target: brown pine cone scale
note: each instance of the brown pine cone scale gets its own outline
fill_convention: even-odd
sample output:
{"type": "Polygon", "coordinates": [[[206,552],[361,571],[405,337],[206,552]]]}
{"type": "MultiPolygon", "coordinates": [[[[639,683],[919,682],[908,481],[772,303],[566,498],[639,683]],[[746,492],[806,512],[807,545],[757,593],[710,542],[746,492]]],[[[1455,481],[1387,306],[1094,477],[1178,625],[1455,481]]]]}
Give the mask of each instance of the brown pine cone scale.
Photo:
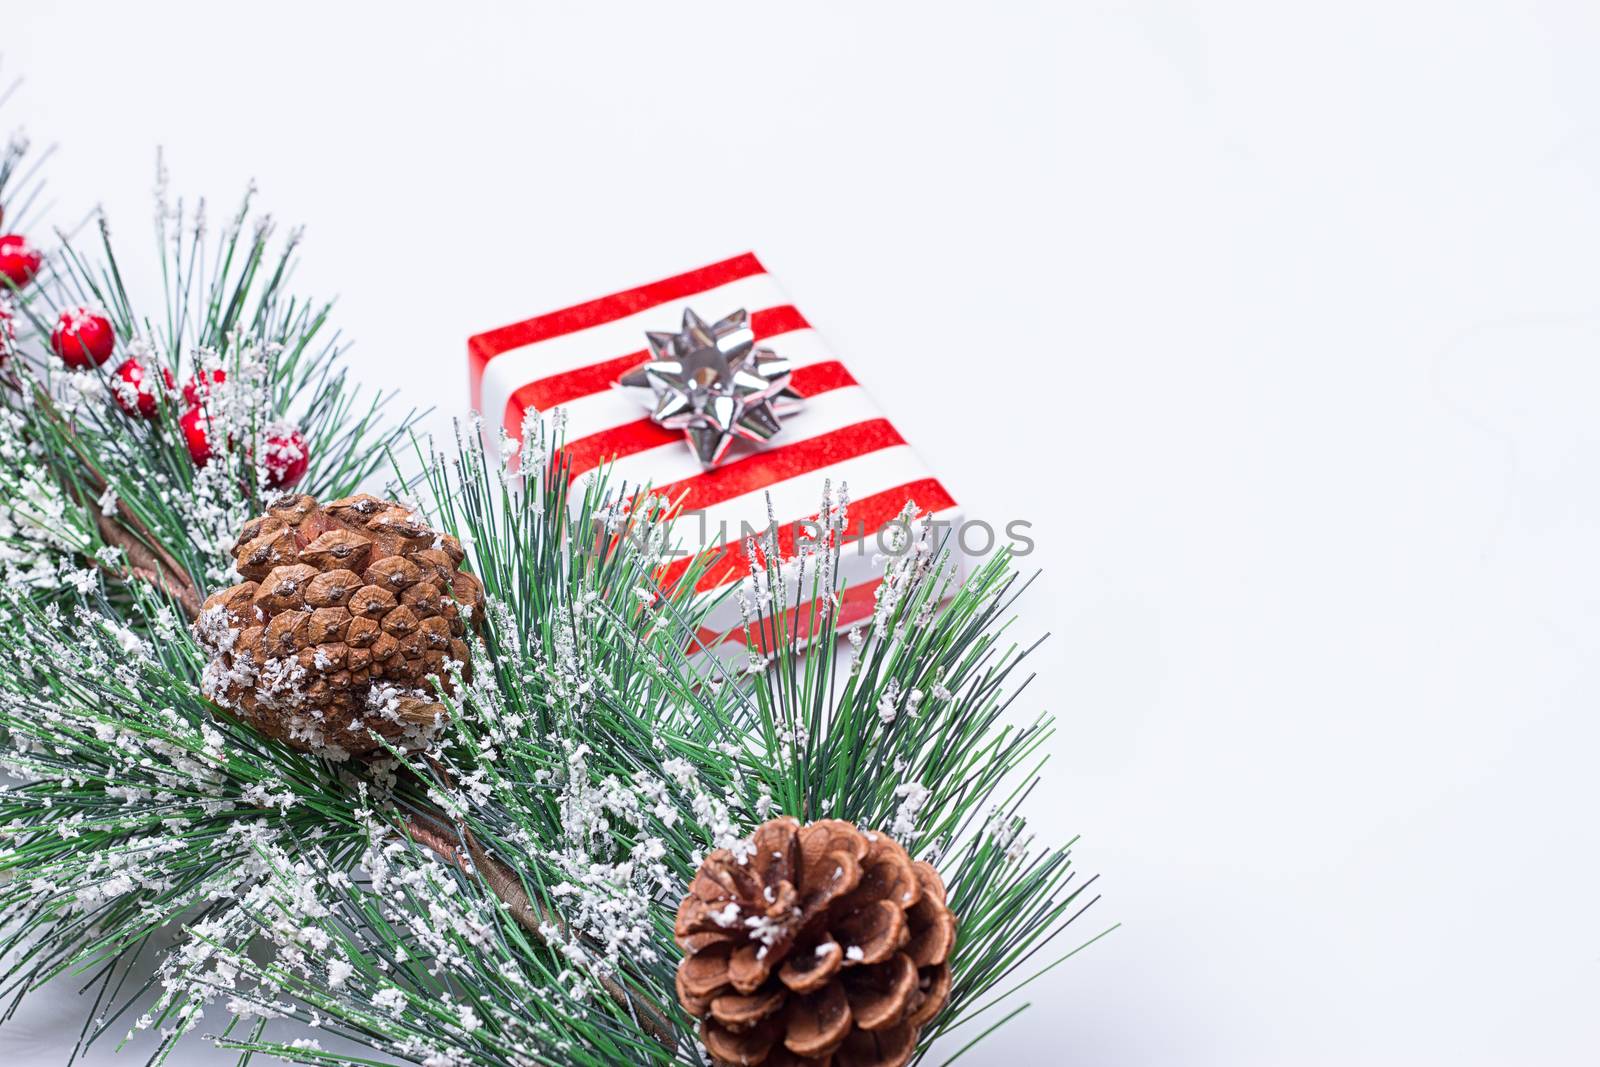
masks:
{"type": "Polygon", "coordinates": [[[196,629],[214,656],[205,676],[207,694],[267,734],[302,749],[330,755],[366,755],[381,747],[373,733],[402,746],[419,742],[443,723],[443,706],[434,698],[433,677],[450,689],[450,664],[461,664],[462,678],[470,678],[466,629],[484,601],[480,583],[459,568],[465,556],[455,539],[430,529],[399,504],[363,494],[321,505],[306,494],[284,496],[244,527],[234,550],[235,566],[244,581],[207,598],[196,629]]]}
{"type": "Polygon", "coordinates": [[[786,1067],[898,1067],[912,1059],[920,1032],[948,1001],[956,924],[939,875],[927,862],[915,861],[890,837],[835,819],[804,825],[786,816],[761,825],[745,849],[717,849],[701,864],[677,913],[674,936],[685,953],[676,976],[677,995],[685,1010],[701,1020],[702,1041],[717,1064],[786,1067]]]}

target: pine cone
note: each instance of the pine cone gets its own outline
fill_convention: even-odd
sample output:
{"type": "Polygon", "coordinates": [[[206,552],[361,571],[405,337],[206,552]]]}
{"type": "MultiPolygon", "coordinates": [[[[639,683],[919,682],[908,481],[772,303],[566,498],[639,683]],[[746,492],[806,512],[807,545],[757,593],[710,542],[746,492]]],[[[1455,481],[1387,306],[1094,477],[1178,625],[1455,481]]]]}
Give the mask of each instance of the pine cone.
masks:
{"type": "Polygon", "coordinates": [[[206,693],[265,733],[301,749],[334,756],[368,754],[380,747],[371,730],[396,744],[415,745],[443,724],[443,707],[436,701],[429,675],[450,686],[447,663],[457,661],[468,678],[467,622],[484,600],[478,580],[458,568],[464,556],[458,541],[420,524],[406,507],[361,493],[320,507],[309,495],[287,495],[274,501],[265,515],[246,524],[234,549],[235,567],[247,581],[208,597],[196,628],[214,655],[205,675],[206,693]]]}
{"type": "Polygon", "coordinates": [[[676,992],[685,1010],[702,1020],[701,1038],[717,1064],[829,1067],[897,1067],[910,1061],[921,1030],[948,1000],[951,980],[948,958],[955,941],[955,923],[938,873],[883,833],[860,830],[845,820],[824,820],[803,826],[787,816],[759,826],[749,849],[715,851],[701,864],[677,913],[675,939],[686,954],[677,971],[676,992]]]}

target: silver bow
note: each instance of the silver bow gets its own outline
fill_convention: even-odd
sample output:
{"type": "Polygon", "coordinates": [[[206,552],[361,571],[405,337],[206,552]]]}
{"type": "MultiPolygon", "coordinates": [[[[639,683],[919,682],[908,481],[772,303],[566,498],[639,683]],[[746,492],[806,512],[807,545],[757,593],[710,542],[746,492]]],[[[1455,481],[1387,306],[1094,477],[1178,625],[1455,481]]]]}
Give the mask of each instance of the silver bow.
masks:
{"type": "Polygon", "coordinates": [[[791,362],[765,347],[758,347],[745,310],[741,309],[708,326],[692,309],[685,308],[680,332],[646,332],[652,359],[623,375],[617,384],[652,409],[651,419],[666,428],[680,429],[706,470],[719,463],[736,436],[760,443],[773,437],[781,427],[781,417],[797,411],[804,399],[788,386],[793,372],[791,362]]]}

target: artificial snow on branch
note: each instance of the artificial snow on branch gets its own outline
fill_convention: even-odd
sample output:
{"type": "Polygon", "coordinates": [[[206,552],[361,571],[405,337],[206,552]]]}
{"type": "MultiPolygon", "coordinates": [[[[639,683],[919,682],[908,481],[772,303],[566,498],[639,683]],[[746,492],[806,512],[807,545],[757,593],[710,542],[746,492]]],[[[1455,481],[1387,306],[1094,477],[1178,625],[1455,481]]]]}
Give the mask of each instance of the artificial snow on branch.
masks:
{"type": "Polygon", "coordinates": [[[556,427],[532,416],[521,440],[487,449],[475,422],[443,453],[416,441],[421,480],[404,481],[393,453],[408,431],[347,383],[327,309],[285,291],[297,233],[273,253],[273,226],[244,207],[211,236],[202,210],[168,203],[163,171],[158,216],[164,299],[153,313],[126,288],[104,220],[93,255],[67,240],[49,262],[0,258],[16,338],[0,398],[0,755],[0,944],[8,963],[0,990],[14,999],[63,974],[89,978],[87,1042],[152,1031],[155,1063],[191,1035],[301,1063],[398,1062],[444,1065],[731,1063],[889,1065],[972,1044],[1013,1014],[1012,992],[1101,933],[1063,940],[1095,897],[1063,845],[1034,845],[1021,810],[1042,765],[1051,719],[1017,717],[1019,650],[1004,635],[1021,582],[1002,553],[961,583],[935,530],[908,506],[866,626],[841,634],[839,557],[849,516],[847,488],[820,485],[814,533],[785,553],[774,530],[745,546],[736,646],[708,639],[716,605],[695,593],[710,560],[679,563],[670,502],[592,474],[575,482],[556,427]]]}

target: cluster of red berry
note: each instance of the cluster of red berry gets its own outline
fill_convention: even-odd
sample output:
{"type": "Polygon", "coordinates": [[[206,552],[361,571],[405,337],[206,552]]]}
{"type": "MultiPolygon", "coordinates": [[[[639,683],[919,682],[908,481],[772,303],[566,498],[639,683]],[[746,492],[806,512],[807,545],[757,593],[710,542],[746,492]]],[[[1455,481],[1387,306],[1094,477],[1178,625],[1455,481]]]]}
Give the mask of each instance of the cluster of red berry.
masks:
{"type": "MultiPolygon", "coordinates": [[[[51,337],[51,348],[67,367],[80,370],[104,365],[116,348],[116,331],[107,316],[81,307],[62,312],[51,337]]],[[[203,466],[213,457],[208,404],[214,388],[227,380],[224,370],[194,376],[181,390],[186,409],[178,421],[193,463],[203,466]]],[[[113,397],[127,415],[154,419],[158,414],[161,385],[169,395],[177,389],[171,370],[162,367],[160,387],[138,358],[129,357],[114,369],[113,397]]],[[[289,427],[267,434],[262,459],[271,488],[293,487],[306,472],[310,456],[304,437],[298,429],[289,427]]],[[[18,289],[30,284],[39,273],[43,257],[20,235],[0,235],[0,277],[18,289]]]]}

